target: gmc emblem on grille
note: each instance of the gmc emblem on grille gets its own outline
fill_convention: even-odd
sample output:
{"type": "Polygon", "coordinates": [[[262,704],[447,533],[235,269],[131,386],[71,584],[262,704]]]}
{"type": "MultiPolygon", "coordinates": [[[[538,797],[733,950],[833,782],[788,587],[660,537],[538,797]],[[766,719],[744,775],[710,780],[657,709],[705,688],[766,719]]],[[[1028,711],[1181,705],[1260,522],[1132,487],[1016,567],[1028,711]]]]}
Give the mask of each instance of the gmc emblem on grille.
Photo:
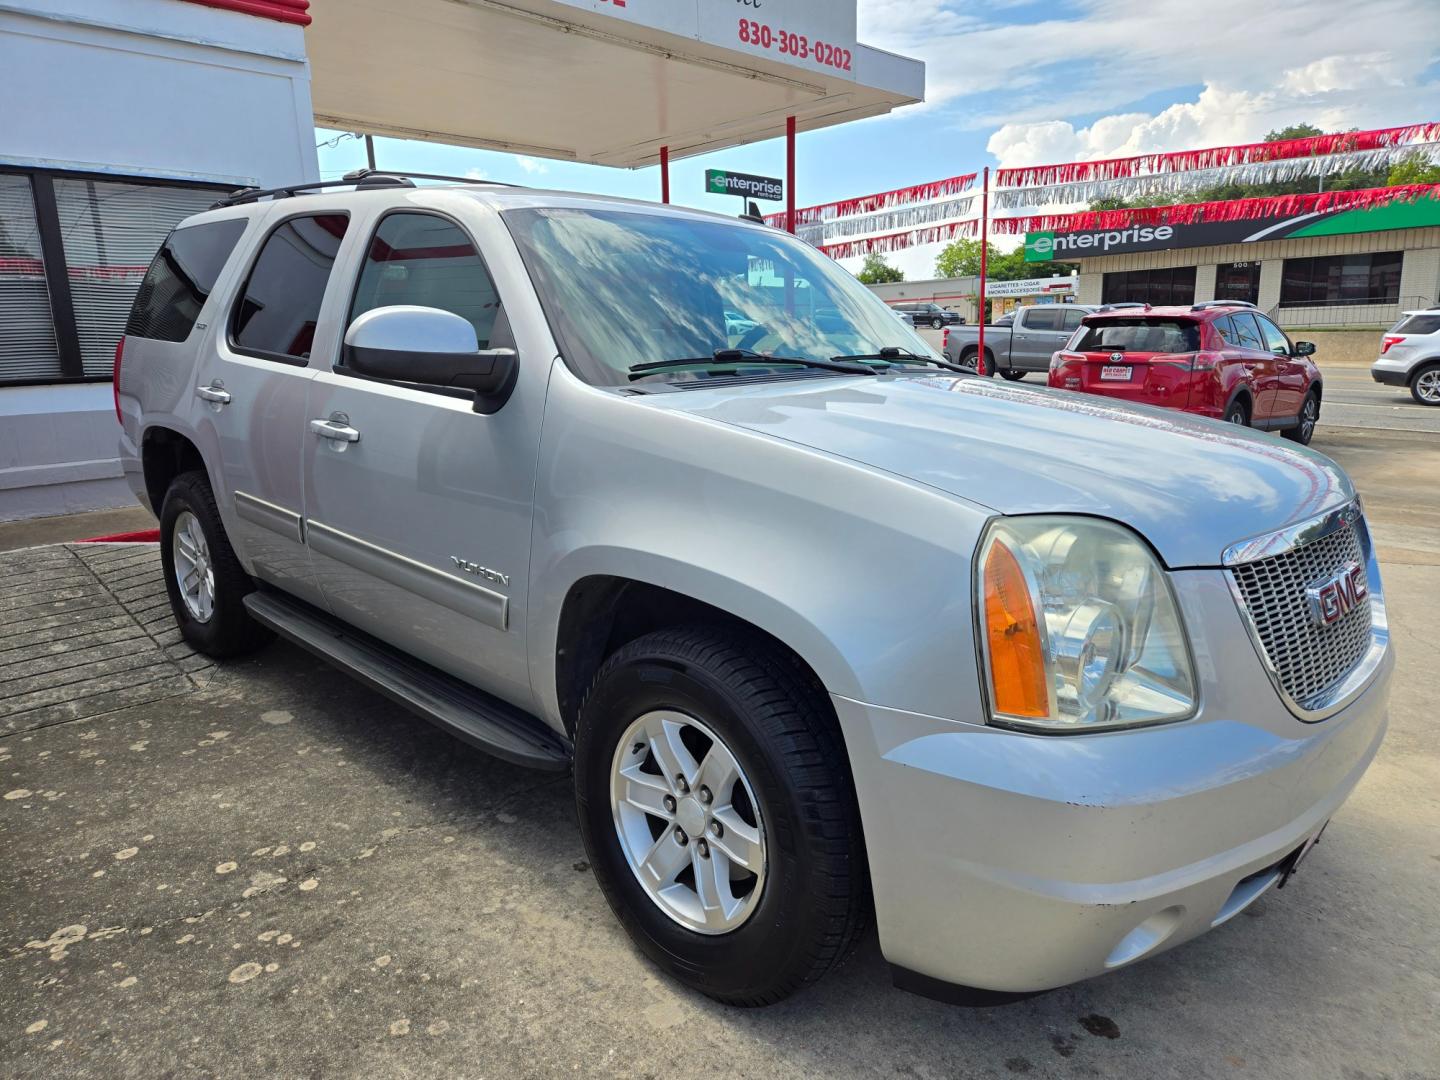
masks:
{"type": "Polygon", "coordinates": [[[1331,577],[1323,581],[1314,583],[1307,587],[1306,595],[1312,618],[1317,625],[1324,627],[1335,624],[1368,597],[1363,568],[1358,563],[1352,562],[1345,565],[1331,577]]]}

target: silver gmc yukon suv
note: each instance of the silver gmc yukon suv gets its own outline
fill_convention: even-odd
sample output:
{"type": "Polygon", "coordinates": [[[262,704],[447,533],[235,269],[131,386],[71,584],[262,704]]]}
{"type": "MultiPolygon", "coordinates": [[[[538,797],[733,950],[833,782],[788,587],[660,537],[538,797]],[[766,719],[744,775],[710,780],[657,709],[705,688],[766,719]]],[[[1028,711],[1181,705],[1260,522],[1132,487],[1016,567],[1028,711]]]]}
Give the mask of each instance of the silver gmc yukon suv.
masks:
{"type": "Polygon", "coordinates": [[[1221,925],[1292,873],[1373,759],[1384,733],[1392,657],[1374,549],[1351,481],[1325,456],[1229,425],[956,372],[839,265],[790,236],[756,223],[666,206],[491,185],[430,185],[374,172],[335,186],[240,192],[175,229],[148,271],[116,360],[116,401],[126,475],[161,523],[163,568],[176,619],[188,642],[217,658],[248,653],[278,633],[475,745],[520,765],[573,772],[579,822],[599,886],[640,949],[674,977],[726,1003],[769,1004],[825,974],[873,920],[899,986],[979,1003],[1041,991],[1122,967],[1221,925]]]}

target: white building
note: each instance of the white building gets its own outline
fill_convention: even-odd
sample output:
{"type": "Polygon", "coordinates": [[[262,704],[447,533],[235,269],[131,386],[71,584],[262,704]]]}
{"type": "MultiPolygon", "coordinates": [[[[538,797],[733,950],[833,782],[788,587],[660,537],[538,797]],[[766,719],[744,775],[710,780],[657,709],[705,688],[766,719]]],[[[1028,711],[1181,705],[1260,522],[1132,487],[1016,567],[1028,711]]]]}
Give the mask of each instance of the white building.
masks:
{"type": "Polygon", "coordinates": [[[304,0],[256,0],[204,3],[181,0],[25,0],[0,7],[0,327],[0,520],[129,503],[116,458],[110,371],[134,292],[153,254],[172,225],[213,202],[219,193],[250,184],[277,184],[318,178],[303,28],[304,0]]]}

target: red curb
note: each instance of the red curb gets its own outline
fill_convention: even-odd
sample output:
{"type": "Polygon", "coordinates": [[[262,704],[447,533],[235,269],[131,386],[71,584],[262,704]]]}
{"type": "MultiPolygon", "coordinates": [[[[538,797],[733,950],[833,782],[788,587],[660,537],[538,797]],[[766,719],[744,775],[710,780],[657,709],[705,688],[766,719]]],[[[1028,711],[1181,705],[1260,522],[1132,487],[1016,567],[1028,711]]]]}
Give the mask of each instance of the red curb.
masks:
{"type": "Polygon", "coordinates": [[[151,529],[90,538],[74,541],[80,543],[159,543],[159,529],[151,529]]]}

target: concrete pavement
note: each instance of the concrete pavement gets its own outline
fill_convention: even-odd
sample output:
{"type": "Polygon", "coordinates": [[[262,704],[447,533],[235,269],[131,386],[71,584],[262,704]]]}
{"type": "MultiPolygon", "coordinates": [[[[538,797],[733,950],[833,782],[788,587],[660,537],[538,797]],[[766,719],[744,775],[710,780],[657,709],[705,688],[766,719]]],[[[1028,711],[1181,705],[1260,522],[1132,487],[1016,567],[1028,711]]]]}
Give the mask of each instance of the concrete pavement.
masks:
{"type": "MultiPolygon", "coordinates": [[[[567,780],[513,768],[472,751],[292,648],[277,645],[244,662],[216,666],[190,654],[170,630],[153,547],[52,547],[0,555],[0,1074],[9,1077],[309,1077],[788,1076],[1418,1078],[1440,1077],[1440,840],[1440,761],[1430,689],[1440,590],[1440,441],[1420,433],[1322,430],[1315,443],[1354,471],[1381,548],[1399,660],[1391,733],[1375,764],[1293,883],[1220,930],[1131,969],[1003,1009],[957,1010],[892,990],[872,936],[848,965],[813,990],[767,1011],[725,1009],[662,978],[631,948],[596,889],[579,840],[567,780]]],[[[987,912],[956,910],[955,934],[984,934],[987,912]]]]}

